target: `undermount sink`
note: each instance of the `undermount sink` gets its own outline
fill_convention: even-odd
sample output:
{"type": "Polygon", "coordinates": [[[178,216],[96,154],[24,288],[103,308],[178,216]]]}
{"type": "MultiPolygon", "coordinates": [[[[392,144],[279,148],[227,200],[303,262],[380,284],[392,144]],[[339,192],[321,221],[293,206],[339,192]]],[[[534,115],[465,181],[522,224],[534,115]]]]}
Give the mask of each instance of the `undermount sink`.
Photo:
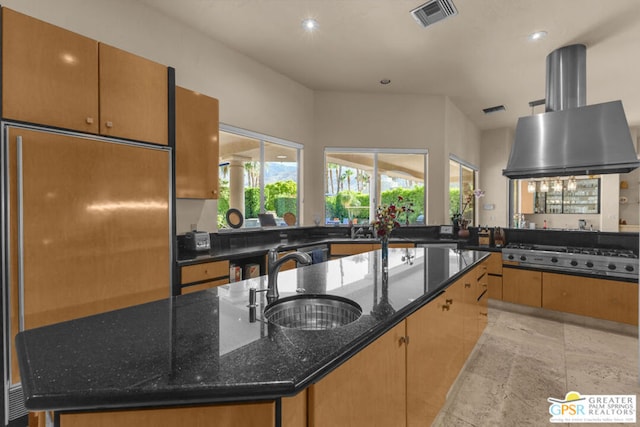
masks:
{"type": "Polygon", "coordinates": [[[265,306],[264,316],[266,320],[281,327],[305,330],[327,330],[347,325],[357,320],[362,314],[362,308],[355,302],[342,297],[323,294],[302,294],[279,299],[265,306]]]}

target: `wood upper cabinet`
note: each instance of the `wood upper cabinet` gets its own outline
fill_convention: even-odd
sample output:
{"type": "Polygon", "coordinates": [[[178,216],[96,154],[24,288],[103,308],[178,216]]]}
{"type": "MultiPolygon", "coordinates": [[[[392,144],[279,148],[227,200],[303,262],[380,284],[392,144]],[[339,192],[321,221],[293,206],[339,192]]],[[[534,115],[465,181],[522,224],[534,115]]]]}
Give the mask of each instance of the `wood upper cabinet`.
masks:
{"type": "Polygon", "coordinates": [[[403,321],[318,382],[309,388],[308,409],[310,427],[336,426],[395,426],[400,427],[405,425],[406,365],[404,340],[405,336],[405,322],[403,321]]]}
{"type": "Polygon", "coordinates": [[[108,45],[101,43],[99,47],[100,93],[100,133],[105,135],[155,143],[164,145],[168,145],[168,72],[165,66],[108,45]]]}
{"type": "Polygon", "coordinates": [[[502,296],[503,300],[508,302],[538,307],[542,307],[542,273],[538,271],[509,268],[503,268],[503,289],[502,296]]]}
{"type": "Polygon", "coordinates": [[[218,199],[219,131],[219,103],[217,99],[180,87],[176,87],[176,197],[181,198],[212,199],[218,199]]]}
{"type": "Polygon", "coordinates": [[[164,145],[168,145],[168,74],[167,67],[17,12],[7,8],[2,8],[2,113],[4,118],[90,133],[130,139],[164,145]]]}
{"type": "Polygon", "coordinates": [[[7,8],[2,8],[2,93],[3,117],[15,120],[48,125],[97,134],[99,129],[98,56],[98,42],[64,29],[19,13],[7,8]]]}
{"type": "Polygon", "coordinates": [[[638,325],[638,284],[626,282],[543,272],[543,295],[542,304],[543,308],[599,318],[634,325],[638,325]]]}

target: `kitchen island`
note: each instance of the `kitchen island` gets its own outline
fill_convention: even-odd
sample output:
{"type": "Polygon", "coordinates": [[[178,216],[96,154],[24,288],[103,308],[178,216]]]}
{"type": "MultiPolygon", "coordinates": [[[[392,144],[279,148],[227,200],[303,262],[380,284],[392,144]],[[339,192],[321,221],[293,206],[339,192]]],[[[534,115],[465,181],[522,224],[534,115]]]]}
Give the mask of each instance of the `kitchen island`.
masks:
{"type": "MultiPolygon", "coordinates": [[[[99,411],[118,409],[198,406],[245,402],[274,402],[276,420],[264,425],[280,425],[282,415],[281,398],[297,395],[328,377],[404,322],[465,277],[489,256],[489,252],[431,248],[390,249],[389,256],[388,282],[382,280],[380,251],[374,251],[280,273],[278,281],[281,299],[303,288],[305,293],[338,295],[354,301],[361,306],[364,315],[346,326],[324,331],[304,331],[276,326],[262,320],[262,311],[266,303],[264,292],[258,292],[258,306],[254,314],[249,306],[249,288],[266,289],[267,281],[264,276],[189,294],[22,332],[15,338],[27,410],[56,410],[63,427],[65,415],[72,412],[99,411]]],[[[454,311],[457,303],[448,298],[440,311],[454,311]]],[[[419,328],[427,330],[443,325],[420,324],[419,328]]],[[[471,327],[476,340],[478,330],[475,317],[471,327]]],[[[471,281],[467,280],[463,287],[471,289],[471,281]]],[[[428,353],[421,364],[429,363],[428,353]]]]}

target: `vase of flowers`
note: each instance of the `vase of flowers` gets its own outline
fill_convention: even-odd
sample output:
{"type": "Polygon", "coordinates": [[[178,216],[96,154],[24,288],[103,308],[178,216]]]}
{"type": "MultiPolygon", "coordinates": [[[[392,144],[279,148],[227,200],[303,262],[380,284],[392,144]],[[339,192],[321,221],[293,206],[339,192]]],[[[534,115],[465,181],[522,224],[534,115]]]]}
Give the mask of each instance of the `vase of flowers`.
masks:
{"type": "Polygon", "coordinates": [[[452,222],[458,229],[458,236],[461,238],[468,238],[470,234],[468,227],[470,221],[468,219],[464,218],[464,214],[469,207],[474,199],[478,199],[484,196],[485,192],[479,188],[475,190],[466,192],[463,200],[463,204],[460,210],[454,213],[451,218],[452,222]]]}
{"type": "Polygon", "coordinates": [[[381,244],[382,264],[382,270],[383,274],[387,273],[388,267],[388,251],[389,237],[393,229],[400,227],[398,219],[403,212],[408,218],[408,209],[411,208],[404,203],[404,199],[399,195],[397,202],[387,205],[377,206],[375,219],[372,224],[376,237],[380,239],[381,244]]]}

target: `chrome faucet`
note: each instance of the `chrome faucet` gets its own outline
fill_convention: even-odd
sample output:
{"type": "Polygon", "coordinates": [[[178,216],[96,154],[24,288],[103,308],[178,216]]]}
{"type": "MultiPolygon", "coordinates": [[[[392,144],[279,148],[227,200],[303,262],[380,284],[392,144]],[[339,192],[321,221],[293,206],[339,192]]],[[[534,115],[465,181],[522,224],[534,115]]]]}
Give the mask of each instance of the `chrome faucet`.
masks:
{"type": "Polygon", "coordinates": [[[288,261],[294,259],[299,263],[303,265],[308,265],[312,264],[311,256],[307,253],[298,251],[289,253],[278,259],[278,251],[279,247],[270,249],[268,253],[268,283],[266,296],[267,298],[267,302],[270,303],[278,299],[279,295],[277,283],[277,276],[282,265],[288,261]]]}

